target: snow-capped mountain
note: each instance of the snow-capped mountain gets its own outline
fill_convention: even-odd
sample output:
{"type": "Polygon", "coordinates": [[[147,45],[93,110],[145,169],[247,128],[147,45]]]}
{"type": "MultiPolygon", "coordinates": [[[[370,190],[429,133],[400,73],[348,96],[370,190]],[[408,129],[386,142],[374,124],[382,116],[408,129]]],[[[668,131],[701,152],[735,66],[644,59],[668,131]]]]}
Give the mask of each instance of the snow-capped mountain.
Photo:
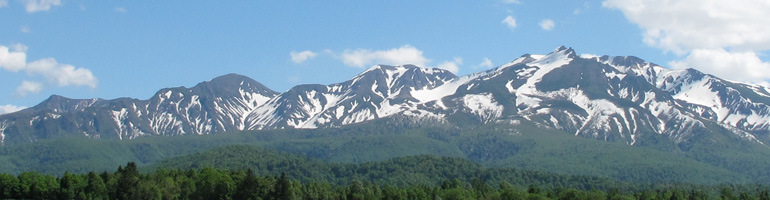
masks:
{"type": "Polygon", "coordinates": [[[18,112],[0,116],[0,141],[11,143],[29,142],[52,137],[73,135],[100,138],[130,139],[146,135],[165,135],[206,134],[244,129],[246,115],[278,94],[252,79],[236,74],[228,74],[197,85],[191,88],[180,87],[163,89],[147,100],[124,98],[109,100],[99,99],[77,100],[54,95],[36,106],[18,112]]]}
{"type": "Polygon", "coordinates": [[[412,92],[433,89],[457,77],[453,73],[440,69],[427,69],[411,65],[397,66],[378,65],[373,67],[345,82],[329,85],[303,85],[297,86],[269,101],[263,106],[255,110],[248,115],[249,128],[253,130],[279,128],[311,128],[337,126],[361,122],[385,117],[396,114],[417,115],[434,115],[431,111],[422,110],[423,106],[419,100],[412,96],[412,92]]]}
{"type": "Polygon", "coordinates": [[[770,88],[757,85],[726,80],[692,69],[670,70],[634,57],[614,57],[604,56],[596,60],[615,67],[624,72],[643,77],[651,84],[671,95],[682,106],[699,117],[708,119],[716,122],[727,128],[736,128],[749,133],[753,136],[761,138],[766,142],[770,137],[770,88]]]}
{"type": "Polygon", "coordinates": [[[423,68],[411,65],[395,66],[377,65],[346,81],[329,85],[300,85],[280,94],[244,76],[230,74],[187,88],[182,87],[162,89],[149,100],[123,99],[107,100],[99,99],[77,100],[54,96],[36,106],[14,113],[0,116],[0,140],[4,143],[32,142],[39,139],[68,135],[82,135],[95,138],[130,139],[145,135],[209,134],[240,130],[335,127],[394,116],[452,126],[461,120],[479,124],[518,124],[526,122],[580,136],[639,145],[654,143],[664,138],[678,144],[707,134],[727,134],[759,143],[770,142],[770,88],[729,81],[691,69],[671,70],[635,57],[580,57],[570,48],[560,47],[546,55],[524,55],[500,67],[459,77],[445,70],[423,68]]]}

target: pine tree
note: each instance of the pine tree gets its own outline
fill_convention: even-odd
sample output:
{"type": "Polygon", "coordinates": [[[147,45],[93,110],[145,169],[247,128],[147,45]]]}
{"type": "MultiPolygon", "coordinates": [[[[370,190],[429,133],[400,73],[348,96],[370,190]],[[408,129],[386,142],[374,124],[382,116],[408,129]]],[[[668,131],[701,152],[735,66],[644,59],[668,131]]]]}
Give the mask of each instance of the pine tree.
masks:
{"type": "Polygon", "coordinates": [[[136,164],[133,162],[129,162],[125,168],[119,168],[120,177],[118,181],[116,193],[118,199],[123,200],[130,200],[137,199],[139,181],[140,177],[136,164]]]}
{"type": "Polygon", "coordinates": [[[252,170],[248,169],[246,173],[246,177],[242,180],[240,184],[238,185],[234,199],[253,200],[259,199],[258,192],[258,187],[259,187],[257,178],[254,175],[252,170]]]}
{"type": "Polygon", "coordinates": [[[89,172],[87,176],[87,185],[84,191],[86,195],[86,199],[108,199],[107,190],[103,180],[93,172],[89,172]]]}
{"type": "Polygon", "coordinates": [[[59,199],[80,199],[84,198],[83,194],[83,190],[85,186],[85,183],[80,176],[75,175],[71,174],[66,170],[65,173],[60,179],[59,184],[59,199]]]}
{"type": "Polygon", "coordinates": [[[291,184],[291,183],[286,176],[285,173],[282,173],[275,186],[275,193],[274,197],[277,199],[286,200],[292,199],[291,184]]]}

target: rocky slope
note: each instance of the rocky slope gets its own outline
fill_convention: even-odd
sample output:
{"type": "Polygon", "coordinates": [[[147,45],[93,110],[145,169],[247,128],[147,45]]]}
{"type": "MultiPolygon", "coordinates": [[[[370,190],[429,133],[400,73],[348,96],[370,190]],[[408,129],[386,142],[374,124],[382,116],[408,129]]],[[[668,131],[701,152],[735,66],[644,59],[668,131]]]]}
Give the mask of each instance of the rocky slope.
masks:
{"type": "Polygon", "coordinates": [[[280,94],[253,80],[237,74],[224,75],[190,88],[183,87],[162,89],[149,99],[143,100],[124,98],[111,100],[95,99],[80,100],[54,96],[36,106],[18,112],[0,116],[0,140],[3,144],[31,142],[46,138],[75,135],[106,139],[130,139],[146,135],[214,134],[228,131],[297,128],[314,128],[335,127],[394,116],[405,117],[417,122],[421,121],[456,126],[460,124],[508,124],[514,126],[525,121],[532,122],[544,128],[558,129],[570,134],[635,145],[659,142],[663,137],[674,143],[686,143],[691,139],[717,134],[764,144],[770,140],[770,88],[726,80],[691,69],[670,70],[635,57],[581,57],[571,48],[560,47],[546,55],[525,55],[497,68],[459,77],[445,70],[423,68],[411,65],[395,66],[377,65],[344,82],[328,85],[300,85],[280,94]]]}

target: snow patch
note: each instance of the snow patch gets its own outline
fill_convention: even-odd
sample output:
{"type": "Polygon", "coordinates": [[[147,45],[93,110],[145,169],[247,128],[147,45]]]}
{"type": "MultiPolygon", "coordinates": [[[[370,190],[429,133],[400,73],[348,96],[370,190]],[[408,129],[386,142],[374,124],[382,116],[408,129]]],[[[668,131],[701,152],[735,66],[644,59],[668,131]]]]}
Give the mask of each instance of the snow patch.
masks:
{"type": "Polygon", "coordinates": [[[338,106],[335,111],[335,117],[336,119],[340,119],[343,115],[344,117],[345,111],[345,106],[338,106]]]}
{"type": "Polygon", "coordinates": [[[494,99],[494,96],[490,93],[483,93],[481,94],[472,94],[464,96],[463,99],[466,108],[470,109],[472,113],[480,117],[485,123],[497,118],[501,117],[504,109],[503,105],[499,105],[494,99]]]}
{"type": "Polygon", "coordinates": [[[425,103],[438,100],[444,97],[454,94],[460,86],[465,84],[472,80],[478,78],[482,74],[473,74],[475,75],[465,76],[452,80],[441,85],[435,88],[431,89],[424,88],[419,90],[410,91],[410,94],[420,102],[418,103],[425,103]]]}
{"type": "Polygon", "coordinates": [[[626,74],[619,73],[613,72],[615,71],[611,71],[609,72],[605,72],[605,76],[606,76],[611,79],[618,78],[621,80],[623,80],[626,76],[626,74]]]}
{"type": "Polygon", "coordinates": [[[397,105],[393,105],[390,103],[390,99],[385,99],[380,105],[379,109],[376,110],[377,114],[377,116],[381,118],[384,117],[392,115],[402,111],[410,109],[408,107],[404,107],[397,105]]]}
{"type": "Polygon", "coordinates": [[[3,145],[4,143],[5,136],[4,131],[13,123],[1,122],[0,123],[0,145],[3,145]]]}
{"type": "MultiPolygon", "coordinates": [[[[674,98],[685,101],[689,103],[705,106],[713,109],[718,108],[721,102],[717,93],[711,90],[711,83],[705,79],[700,81],[691,83],[691,84],[682,85],[680,92],[674,95],[674,98]]],[[[724,116],[720,116],[721,120],[724,116]]]]}
{"type": "Polygon", "coordinates": [[[529,63],[525,65],[529,66],[538,68],[527,80],[525,84],[519,87],[516,93],[517,97],[517,107],[524,105],[527,107],[533,107],[540,103],[540,99],[536,97],[539,96],[544,95],[536,89],[536,84],[540,82],[543,76],[555,69],[561,67],[570,63],[573,59],[568,57],[568,55],[561,52],[555,52],[529,63]]]}
{"type": "Polygon", "coordinates": [[[509,93],[514,94],[516,90],[515,89],[513,85],[513,81],[515,80],[509,80],[505,85],[505,86],[509,92],[509,93]]]}

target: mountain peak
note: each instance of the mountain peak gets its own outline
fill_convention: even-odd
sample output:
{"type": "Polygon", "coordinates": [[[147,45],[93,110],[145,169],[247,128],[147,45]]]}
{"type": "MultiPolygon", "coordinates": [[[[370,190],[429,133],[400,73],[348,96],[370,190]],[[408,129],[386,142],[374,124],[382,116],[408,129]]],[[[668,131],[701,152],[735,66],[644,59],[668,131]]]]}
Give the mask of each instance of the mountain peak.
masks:
{"type": "Polygon", "coordinates": [[[254,80],[246,76],[234,73],[230,73],[228,74],[222,75],[214,78],[207,82],[214,84],[219,83],[235,82],[248,81],[254,81],[254,80]]]}
{"type": "Polygon", "coordinates": [[[363,72],[361,73],[363,74],[367,72],[374,71],[374,70],[391,71],[403,69],[408,69],[419,68],[418,66],[410,64],[395,66],[391,65],[387,65],[379,64],[380,65],[375,65],[371,67],[363,72]]]}
{"type": "Polygon", "coordinates": [[[27,110],[34,112],[48,110],[59,113],[60,112],[65,112],[81,110],[86,108],[101,100],[96,98],[92,99],[73,99],[58,95],[52,95],[48,98],[37,105],[27,110]]]}
{"type": "Polygon", "coordinates": [[[222,75],[212,79],[210,81],[202,82],[196,85],[193,89],[198,89],[209,88],[213,89],[212,92],[220,91],[221,92],[225,92],[229,91],[233,94],[237,94],[239,89],[237,88],[252,88],[257,90],[262,91],[266,94],[271,94],[278,93],[263,85],[257,81],[250,78],[246,76],[234,73],[230,73],[228,74],[222,75]]]}
{"type": "Polygon", "coordinates": [[[574,58],[574,56],[577,56],[576,52],[570,46],[569,48],[564,46],[560,46],[554,50],[551,54],[559,53],[565,55],[569,56],[570,58],[574,58]]]}
{"type": "MultiPolygon", "coordinates": [[[[181,87],[162,89],[149,100],[120,99],[114,100],[86,99],[70,99],[56,95],[20,114],[0,116],[0,123],[25,125],[17,130],[43,130],[24,134],[46,137],[46,130],[66,130],[70,133],[84,133],[97,137],[134,138],[146,134],[169,135],[217,133],[236,130],[254,130],[288,128],[311,128],[334,127],[392,116],[451,123],[457,120],[474,120],[480,123],[494,123],[512,119],[528,121],[561,130],[572,134],[643,145],[647,133],[677,135],[677,143],[687,140],[693,132],[711,126],[706,122],[724,124],[725,128],[749,132],[740,137],[752,137],[752,133],[766,133],[770,128],[770,95],[767,89],[726,82],[715,78],[701,79],[702,74],[694,70],[668,70],[632,56],[617,57],[605,56],[594,59],[582,59],[572,48],[560,46],[546,55],[526,54],[507,64],[486,71],[459,77],[444,69],[423,67],[412,65],[375,65],[346,81],[329,85],[299,85],[284,93],[275,93],[249,77],[232,73],[223,75],[201,83],[192,88],[181,87]],[[79,112],[65,115],[61,114],[68,111],[79,112]]],[[[770,141],[770,137],[758,135],[763,142],[770,141]]]]}
{"type": "MultiPolygon", "coordinates": [[[[388,65],[377,65],[373,66],[361,73],[356,76],[357,77],[369,76],[370,73],[374,72],[379,72],[388,76],[391,76],[395,74],[401,74],[405,73],[409,71],[413,72],[420,71],[420,73],[429,74],[452,74],[448,76],[452,77],[457,76],[452,73],[446,70],[438,68],[427,68],[414,65],[410,64],[403,65],[394,66],[388,65]]],[[[374,74],[380,74],[376,73],[374,74]]]]}
{"type": "Polygon", "coordinates": [[[50,97],[43,101],[46,102],[56,101],[65,100],[73,100],[71,99],[60,95],[54,94],[50,96],[48,96],[50,97]]]}

